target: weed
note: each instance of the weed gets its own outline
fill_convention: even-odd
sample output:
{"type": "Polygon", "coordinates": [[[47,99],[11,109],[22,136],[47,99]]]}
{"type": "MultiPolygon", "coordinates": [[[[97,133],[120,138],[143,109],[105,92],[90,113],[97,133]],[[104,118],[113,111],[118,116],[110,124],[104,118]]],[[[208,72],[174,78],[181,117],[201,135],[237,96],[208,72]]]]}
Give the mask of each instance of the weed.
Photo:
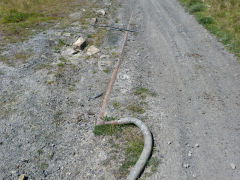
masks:
{"type": "Polygon", "coordinates": [[[57,64],[59,67],[63,67],[64,65],[64,63],[59,63],[57,64]]]}
{"type": "Polygon", "coordinates": [[[199,3],[193,4],[193,5],[189,7],[189,12],[192,13],[201,11],[205,9],[205,5],[201,3],[197,2],[199,3]]]}
{"type": "Polygon", "coordinates": [[[43,154],[43,150],[41,149],[40,148],[37,152],[39,156],[43,154]]]}
{"type": "Polygon", "coordinates": [[[118,18],[116,18],[115,23],[119,23],[120,19],[118,18]]]}
{"type": "Polygon", "coordinates": [[[10,10],[9,14],[8,14],[2,18],[2,22],[5,23],[20,23],[18,22],[24,21],[28,18],[32,16],[38,16],[37,14],[27,13],[20,12],[16,10],[10,10]]]}
{"type": "Polygon", "coordinates": [[[120,125],[103,125],[99,126],[95,126],[94,129],[94,134],[98,136],[101,135],[112,135],[116,133],[118,131],[122,131],[122,126],[120,125]]]}
{"type": "Polygon", "coordinates": [[[121,106],[119,102],[113,102],[113,106],[115,109],[119,109],[121,106]]]}
{"type": "Polygon", "coordinates": [[[40,169],[44,170],[48,168],[49,165],[45,162],[44,162],[40,164],[40,169]]]}
{"type": "Polygon", "coordinates": [[[120,56],[119,55],[117,52],[112,52],[112,54],[111,52],[112,56],[116,58],[120,56]]]}
{"type": "Polygon", "coordinates": [[[67,58],[61,57],[59,59],[60,61],[65,63],[68,62],[70,61],[66,59],[67,58]]]}
{"type": "Polygon", "coordinates": [[[38,65],[35,69],[35,71],[41,70],[44,69],[50,69],[52,66],[48,64],[42,64],[38,65]]]}
{"type": "Polygon", "coordinates": [[[198,20],[200,24],[205,24],[203,25],[207,24],[211,24],[215,22],[214,21],[212,17],[200,17],[196,19],[198,20]]]}
{"type": "Polygon", "coordinates": [[[112,72],[111,71],[111,69],[109,68],[105,69],[104,68],[103,72],[108,73],[112,72]]]}
{"type": "Polygon", "coordinates": [[[124,161],[120,169],[120,172],[124,173],[125,172],[132,166],[136,163],[138,159],[141,154],[144,145],[144,141],[142,137],[137,136],[133,138],[129,138],[128,142],[127,143],[127,148],[125,150],[125,156],[126,156],[124,161]]]}
{"type": "Polygon", "coordinates": [[[54,117],[54,122],[53,123],[57,125],[55,126],[59,126],[63,120],[63,116],[62,118],[63,112],[62,111],[58,111],[54,114],[53,119],[54,117]]]}
{"type": "Polygon", "coordinates": [[[128,106],[127,105],[127,109],[133,113],[137,113],[142,114],[146,111],[142,108],[144,107],[139,106],[141,105],[136,104],[132,104],[128,106]]]}
{"type": "Polygon", "coordinates": [[[116,120],[116,117],[111,117],[105,116],[101,119],[104,121],[111,121],[116,120]]]}
{"type": "Polygon", "coordinates": [[[148,95],[153,96],[155,97],[156,95],[157,94],[153,92],[148,89],[143,87],[138,87],[140,88],[136,88],[134,94],[135,95],[145,97],[144,95],[148,95]]]}

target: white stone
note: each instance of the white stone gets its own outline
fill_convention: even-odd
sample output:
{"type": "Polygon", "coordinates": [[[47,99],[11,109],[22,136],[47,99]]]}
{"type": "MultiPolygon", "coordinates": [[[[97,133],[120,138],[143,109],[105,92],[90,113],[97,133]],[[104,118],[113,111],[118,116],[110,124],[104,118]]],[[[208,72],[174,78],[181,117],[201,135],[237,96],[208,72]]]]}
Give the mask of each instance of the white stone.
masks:
{"type": "Polygon", "coordinates": [[[103,17],[106,13],[105,10],[101,9],[96,11],[98,12],[96,13],[103,15],[103,17]]]}
{"type": "Polygon", "coordinates": [[[230,165],[232,169],[236,169],[236,165],[232,163],[230,165]]]}
{"type": "Polygon", "coordinates": [[[71,33],[64,33],[63,36],[70,37],[71,35],[71,33]]]}
{"type": "Polygon", "coordinates": [[[190,157],[192,156],[192,152],[190,150],[188,153],[189,158],[190,157]]]}
{"type": "Polygon", "coordinates": [[[98,66],[99,70],[103,71],[105,69],[108,67],[111,67],[112,66],[112,62],[113,61],[109,60],[109,56],[107,55],[102,55],[101,57],[100,55],[100,60],[98,62],[98,66]]]}
{"type": "Polygon", "coordinates": [[[199,144],[195,144],[195,147],[198,148],[199,146],[199,144]]]}
{"type": "Polygon", "coordinates": [[[96,24],[98,20],[97,18],[92,18],[90,22],[90,24],[96,24]]]}
{"type": "Polygon", "coordinates": [[[67,57],[71,56],[77,52],[72,48],[67,48],[65,49],[61,52],[61,54],[62,56],[67,57]]]}
{"type": "Polygon", "coordinates": [[[87,44],[85,39],[81,37],[79,37],[76,42],[73,43],[74,50],[75,49],[79,49],[83,50],[86,46],[87,44]]]}
{"type": "Polygon", "coordinates": [[[61,36],[61,32],[55,32],[55,36],[61,36]]]}
{"type": "Polygon", "coordinates": [[[93,45],[89,47],[87,51],[87,55],[90,56],[95,54],[99,52],[100,52],[100,50],[94,46],[93,45]]]}

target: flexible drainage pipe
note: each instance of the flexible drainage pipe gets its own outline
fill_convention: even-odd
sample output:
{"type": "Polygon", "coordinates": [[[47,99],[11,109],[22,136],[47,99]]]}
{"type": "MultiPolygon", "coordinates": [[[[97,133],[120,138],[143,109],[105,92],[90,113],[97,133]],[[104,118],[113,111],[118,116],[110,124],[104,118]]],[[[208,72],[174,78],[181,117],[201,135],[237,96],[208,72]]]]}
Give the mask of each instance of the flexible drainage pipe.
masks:
{"type": "MultiPolygon", "coordinates": [[[[121,118],[120,120],[105,122],[101,119],[104,115],[105,109],[109,100],[110,94],[118,72],[119,68],[120,68],[121,60],[126,42],[128,37],[128,32],[130,31],[126,31],[125,34],[121,50],[120,56],[118,59],[116,67],[113,72],[110,81],[108,85],[102,105],[99,112],[99,115],[95,123],[98,126],[106,124],[134,124],[140,128],[144,136],[144,147],[142,152],[137,162],[130,172],[126,179],[127,180],[135,180],[139,177],[147,162],[152,151],[152,137],[151,133],[146,125],[141,121],[135,118],[128,117],[126,118],[121,118]]],[[[129,29],[132,16],[133,16],[133,11],[132,11],[127,28],[128,29],[129,29]]]]}
{"type": "Polygon", "coordinates": [[[139,177],[147,162],[149,158],[152,151],[152,137],[151,133],[148,128],[143,122],[136,118],[126,117],[127,118],[122,118],[118,120],[105,122],[100,122],[102,123],[98,125],[109,124],[134,124],[141,129],[142,134],[143,132],[144,140],[144,147],[142,152],[137,162],[130,172],[126,179],[127,180],[135,180],[139,177]]]}

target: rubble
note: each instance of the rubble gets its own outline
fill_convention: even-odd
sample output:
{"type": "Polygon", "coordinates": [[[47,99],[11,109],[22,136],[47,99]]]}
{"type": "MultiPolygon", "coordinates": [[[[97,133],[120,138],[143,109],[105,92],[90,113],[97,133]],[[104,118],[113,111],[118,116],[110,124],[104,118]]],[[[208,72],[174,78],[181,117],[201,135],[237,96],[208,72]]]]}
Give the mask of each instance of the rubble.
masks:
{"type": "Polygon", "coordinates": [[[95,54],[101,51],[93,45],[89,47],[87,51],[87,55],[90,56],[95,54]]]}
{"type": "Polygon", "coordinates": [[[85,39],[81,37],[79,37],[77,41],[74,43],[73,44],[73,48],[76,50],[83,50],[87,45],[87,43],[85,39]]]}

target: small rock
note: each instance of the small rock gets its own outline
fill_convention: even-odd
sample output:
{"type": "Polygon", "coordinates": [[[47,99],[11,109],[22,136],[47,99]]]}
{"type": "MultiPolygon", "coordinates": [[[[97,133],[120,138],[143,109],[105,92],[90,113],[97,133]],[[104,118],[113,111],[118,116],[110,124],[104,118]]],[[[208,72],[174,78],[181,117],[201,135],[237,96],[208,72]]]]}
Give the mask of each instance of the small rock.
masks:
{"type": "Polygon", "coordinates": [[[200,147],[199,144],[195,144],[196,149],[197,148],[200,147]]]}
{"type": "Polygon", "coordinates": [[[55,32],[55,36],[61,36],[61,32],[55,32]]]}
{"type": "Polygon", "coordinates": [[[68,48],[64,49],[61,53],[61,54],[64,58],[65,57],[71,56],[77,53],[79,51],[77,51],[72,48],[68,48]]]}
{"type": "Polygon", "coordinates": [[[190,157],[192,156],[192,152],[190,150],[188,153],[189,158],[190,157]]]}
{"type": "Polygon", "coordinates": [[[103,15],[103,17],[106,13],[105,10],[101,9],[96,11],[98,12],[96,13],[103,15]]]}
{"type": "Polygon", "coordinates": [[[185,168],[189,168],[191,166],[188,164],[183,164],[184,169],[185,168]]]}
{"type": "Polygon", "coordinates": [[[168,141],[168,145],[172,144],[172,142],[170,141],[168,141]]]}
{"type": "Polygon", "coordinates": [[[18,180],[26,180],[27,178],[25,174],[22,174],[20,175],[18,180]]]}
{"type": "Polygon", "coordinates": [[[87,51],[87,55],[90,56],[95,54],[99,52],[100,52],[100,50],[94,46],[93,45],[89,47],[87,51]]]}
{"type": "Polygon", "coordinates": [[[70,37],[71,35],[71,33],[64,33],[63,36],[70,37]]]}
{"type": "Polygon", "coordinates": [[[11,174],[16,174],[18,172],[14,171],[11,171],[11,174]]]}
{"type": "Polygon", "coordinates": [[[236,169],[236,165],[232,163],[230,165],[233,170],[236,169]]]}
{"type": "Polygon", "coordinates": [[[71,14],[68,16],[72,19],[77,19],[82,16],[80,15],[83,13],[79,12],[76,12],[71,14]]]}
{"type": "Polygon", "coordinates": [[[83,50],[87,45],[87,43],[85,39],[81,37],[79,37],[77,41],[74,43],[73,44],[74,49],[79,49],[83,50]]]}
{"type": "Polygon", "coordinates": [[[86,113],[89,113],[87,114],[92,116],[96,114],[90,110],[86,113]]]}
{"type": "Polygon", "coordinates": [[[96,24],[98,21],[98,19],[96,18],[92,18],[90,22],[90,24],[96,24]]]}

